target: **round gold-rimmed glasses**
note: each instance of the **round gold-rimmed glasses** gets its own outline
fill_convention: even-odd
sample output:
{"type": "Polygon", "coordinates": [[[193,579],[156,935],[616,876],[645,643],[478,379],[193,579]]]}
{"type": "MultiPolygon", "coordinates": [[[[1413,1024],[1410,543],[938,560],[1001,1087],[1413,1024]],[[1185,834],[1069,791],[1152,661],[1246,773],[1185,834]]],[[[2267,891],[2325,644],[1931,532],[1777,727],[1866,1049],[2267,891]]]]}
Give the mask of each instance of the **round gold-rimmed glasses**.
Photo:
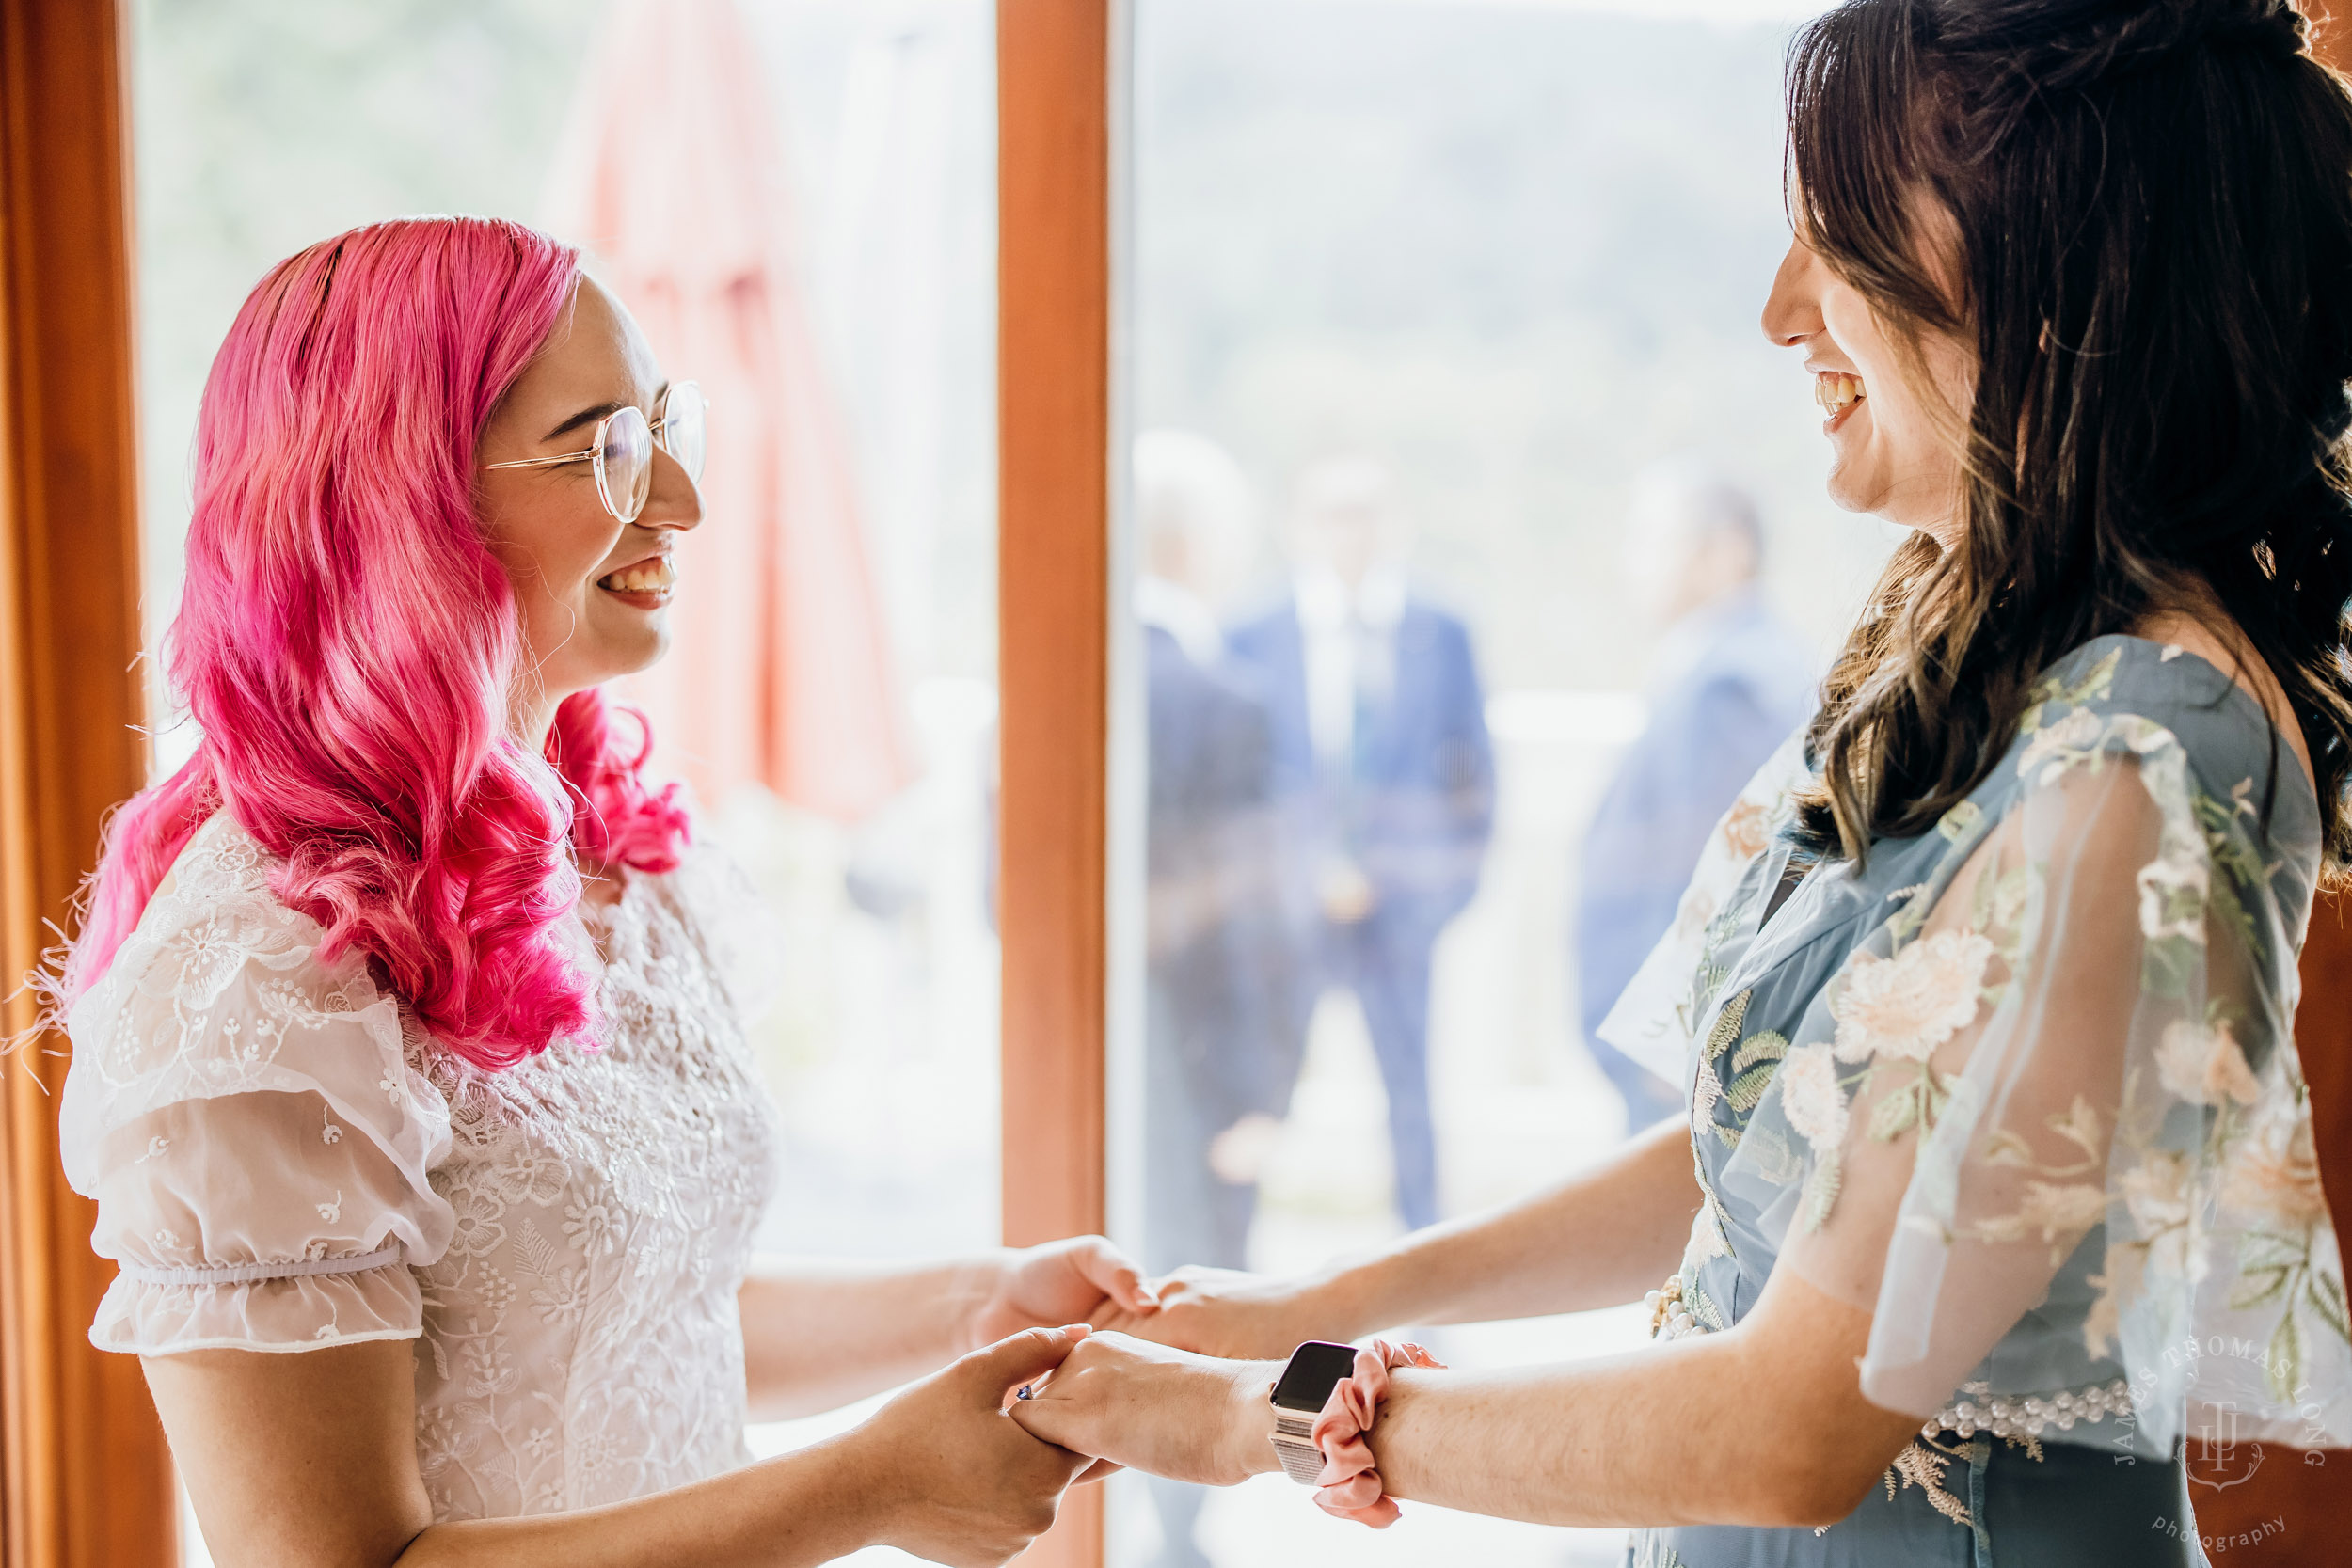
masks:
{"type": "Polygon", "coordinates": [[[642,513],[650,493],[654,450],[657,444],[678,463],[691,481],[700,482],[707,456],[707,402],[695,382],[673,383],[659,399],[652,420],[633,405],[624,406],[597,422],[589,448],[571,453],[483,465],[485,468],[525,468],[591,461],[598,495],[607,511],[623,524],[634,522],[642,513]]]}

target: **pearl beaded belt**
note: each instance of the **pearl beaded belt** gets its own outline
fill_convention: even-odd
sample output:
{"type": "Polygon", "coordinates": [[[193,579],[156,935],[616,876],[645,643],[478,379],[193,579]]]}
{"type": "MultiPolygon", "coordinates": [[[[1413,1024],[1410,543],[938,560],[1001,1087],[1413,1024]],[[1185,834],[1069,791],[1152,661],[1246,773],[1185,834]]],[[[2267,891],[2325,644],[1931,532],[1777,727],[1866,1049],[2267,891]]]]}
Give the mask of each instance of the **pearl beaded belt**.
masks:
{"type": "Polygon", "coordinates": [[[2019,1396],[1992,1393],[1984,1383],[1963,1385],[1961,1392],[1967,1396],[1946,1407],[1922,1424],[1922,1435],[1931,1437],[1947,1430],[1966,1438],[1981,1431],[1996,1437],[2035,1438],[2053,1428],[2070,1431],[2078,1421],[2096,1422],[2132,1408],[2129,1382],[2118,1378],[2110,1383],[2048,1395],[2019,1396]]]}

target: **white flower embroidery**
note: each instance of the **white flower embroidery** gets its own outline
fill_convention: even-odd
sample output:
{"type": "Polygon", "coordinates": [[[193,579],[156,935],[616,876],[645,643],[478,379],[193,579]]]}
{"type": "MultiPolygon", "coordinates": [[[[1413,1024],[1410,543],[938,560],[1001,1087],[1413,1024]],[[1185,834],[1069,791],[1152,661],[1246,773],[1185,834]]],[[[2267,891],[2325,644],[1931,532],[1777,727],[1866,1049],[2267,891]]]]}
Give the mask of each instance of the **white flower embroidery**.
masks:
{"type": "Polygon", "coordinates": [[[2165,1027],[2155,1053],[2158,1071],[2164,1088],[2180,1099],[2201,1105],[2219,1105],[2226,1100],[2250,1105],[2259,1098],[2260,1088],[2225,1019],[2207,1026],[2189,1020],[2177,1020],[2165,1027]]]}
{"type": "Polygon", "coordinates": [[[485,1183],[471,1179],[450,1181],[443,1195],[453,1210],[453,1227],[450,1248],[453,1255],[470,1258],[482,1256],[499,1245],[506,1236],[501,1221],[506,1206],[503,1200],[485,1183]]]}
{"type": "Polygon", "coordinates": [[[1830,1010],[1838,1021],[1835,1045],[1837,1059],[1858,1063],[1878,1056],[1922,1062],[1976,1016],[1981,1000],[1984,973],[1995,951],[1990,940],[1973,931],[1942,931],[1907,946],[1890,961],[1865,953],[1856,957],[1830,1010]]]}
{"type": "Polygon", "coordinates": [[[2201,945],[2205,939],[2204,912],[2209,887],[2209,870],[2203,863],[2184,856],[2159,860],[2142,868],[2137,875],[2140,926],[2143,935],[2153,941],[2175,936],[2201,945]]]}
{"type": "Polygon", "coordinates": [[[2167,1275],[2185,1274],[2187,1262],[2185,1245],[2193,1214],[2189,1187],[2190,1163],[2185,1154],[2153,1149],[2122,1177],[2120,1186],[2124,1205],[2139,1241],[2148,1245],[2149,1263],[2167,1275]]]}
{"type": "Polygon", "coordinates": [[[534,1144],[523,1144],[501,1160],[489,1172],[489,1180],[501,1198],[510,1203],[528,1201],[542,1205],[551,1204],[561,1195],[571,1173],[565,1159],[552,1148],[534,1144]]]}
{"type": "Polygon", "coordinates": [[[332,1224],[340,1222],[340,1210],[342,1196],[339,1189],[333,1202],[323,1202],[313,1206],[323,1221],[332,1224]]]}
{"type": "Polygon", "coordinates": [[[618,1228],[617,1218],[606,1204],[579,1199],[565,1205],[564,1232],[581,1251],[590,1255],[610,1254],[615,1250],[618,1228]]]}
{"type": "Polygon", "coordinates": [[[160,1135],[153,1135],[149,1141],[146,1150],[134,1164],[143,1164],[161,1156],[170,1148],[170,1139],[160,1135]]]}
{"type": "Polygon", "coordinates": [[[2020,776],[2032,780],[2046,763],[2052,765],[2052,771],[2042,771],[2040,783],[2050,783],[2054,771],[2062,770],[2066,763],[2059,753],[2082,751],[2098,743],[2105,726],[2100,716],[2090,708],[2078,707],[2070,711],[2062,720],[2040,730],[2020,757],[2017,767],[2020,776]]]}
{"type": "Polygon", "coordinates": [[[530,1293],[532,1304],[543,1321],[552,1325],[569,1325],[580,1322],[585,1308],[589,1284],[587,1270],[576,1265],[564,1265],[553,1275],[546,1289],[533,1289],[530,1293]]]}
{"type": "Polygon", "coordinates": [[[1820,1154],[1832,1154],[1841,1148],[1847,1132],[1850,1112],[1830,1046],[1818,1044],[1796,1049],[1786,1058],[1777,1075],[1785,1114],[1791,1127],[1820,1154]]]}
{"type": "Polygon", "coordinates": [[[2240,1212],[2263,1217],[2278,1229],[2290,1234],[2305,1233],[2327,1219],[2328,1211],[2319,1173],[2311,1121],[2306,1115],[2273,1116],[2236,1145],[2226,1163],[2222,1197],[2225,1206],[2240,1212]]]}
{"type": "Polygon", "coordinates": [[[2019,1207],[2013,1213],[1980,1222],[1970,1229],[1979,1239],[1995,1242],[2017,1242],[2032,1234],[2055,1247],[2071,1244],[2106,1216],[2106,1194],[2103,1184],[2049,1182],[2030,1180],[2019,1207]]]}

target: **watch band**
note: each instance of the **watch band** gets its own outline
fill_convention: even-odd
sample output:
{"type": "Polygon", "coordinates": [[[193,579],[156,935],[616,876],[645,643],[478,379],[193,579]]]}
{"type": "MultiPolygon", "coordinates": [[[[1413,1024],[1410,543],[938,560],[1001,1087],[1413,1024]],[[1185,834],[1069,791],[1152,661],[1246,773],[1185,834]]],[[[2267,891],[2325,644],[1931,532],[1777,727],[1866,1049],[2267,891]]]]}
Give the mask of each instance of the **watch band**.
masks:
{"type": "Polygon", "coordinates": [[[1286,1411],[1277,1405],[1275,1409],[1275,1431],[1270,1438],[1285,1474],[1296,1483],[1311,1486],[1316,1484],[1324,1465],[1323,1454],[1311,1439],[1315,1415],[1286,1411]]]}

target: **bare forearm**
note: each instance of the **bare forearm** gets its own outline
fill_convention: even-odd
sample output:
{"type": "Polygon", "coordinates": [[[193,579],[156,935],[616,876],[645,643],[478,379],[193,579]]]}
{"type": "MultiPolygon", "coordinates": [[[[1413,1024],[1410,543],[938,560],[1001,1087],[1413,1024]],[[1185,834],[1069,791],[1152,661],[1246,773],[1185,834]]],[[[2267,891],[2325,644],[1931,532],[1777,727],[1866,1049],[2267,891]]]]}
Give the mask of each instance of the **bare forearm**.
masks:
{"type": "MultiPolygon", "coordinates": [[[[1852,1356],[1867,1335],[1868,1314],[1805,1290],[1793,1307],[1784,1293],[1779,1321],[1588,1361],[1481,1373],[1397,1371],[1369,1442],[1388,1495],[1538,1524],[1599,1528],[1696,1524],[1790,1527],[1828,1525],[1849,1513],[1916,1428],[1916,1418],[1871,1406],[1858,1392],[1852,1356]]],[[[1241,1399],[1233,1450],[1254,1471],[1272,1469],[1271,1411],[1241,1399]]]]}
{"type": "Polygon", "coordinates": [[[1633,1354],[1539,1370],[1448,1375],[1439,1383],[1399,1374],[1375,1433],[1374,1448],[1390,1495],[1531,1523],[1604,1528],[1684,1524],[1819,1525],[1843,1516],[1856,1498],[1832,1502],[1809,1451],[1819,1433],[1775,1434],[1769,1415],[1735,1401],[1742,1431],[1722,1431],[1723,1389],[1741,1386],[1740,1357],[1710,1337],[1633,1354]]]}
{"type": "Polygon", "coordinates": [[[691,1561],[700,1568],[796,1568],[831,1561],[875,1543],[882,1512],[874,1481],[838,1442],[815,1446],[707,1481],[627,1502],[532,1519],[474,1521],[433,1526],[416,1537],[398,1559],[396,1568],[643,1568],[691,1561]]]}
{"type": "Polygon", "coordinates": [[[1428,1324],[1488,1321],[1589,1309],[1635,1300],[1673,1271],[1702,1197],[1692,1170],[1688,1131],[1678,1122],[1668,1122],[1636,1139],[1605,1163],[1513,1206],[1419,1231],[1371,1259],[1335,1271],[1318,1291],[1350,1336],[1405,1323],[1428,1324]]]}
{"type": "Polygon", "coordinates": [[[971,1348],[972,1313],[995,1280],[1001,1255],[988,1254],[918,1266],[760,1259],[739,1294],[751,1412],[755,1419],[784,1419],[828,1410],[920,1377],[971,1348]]]}

